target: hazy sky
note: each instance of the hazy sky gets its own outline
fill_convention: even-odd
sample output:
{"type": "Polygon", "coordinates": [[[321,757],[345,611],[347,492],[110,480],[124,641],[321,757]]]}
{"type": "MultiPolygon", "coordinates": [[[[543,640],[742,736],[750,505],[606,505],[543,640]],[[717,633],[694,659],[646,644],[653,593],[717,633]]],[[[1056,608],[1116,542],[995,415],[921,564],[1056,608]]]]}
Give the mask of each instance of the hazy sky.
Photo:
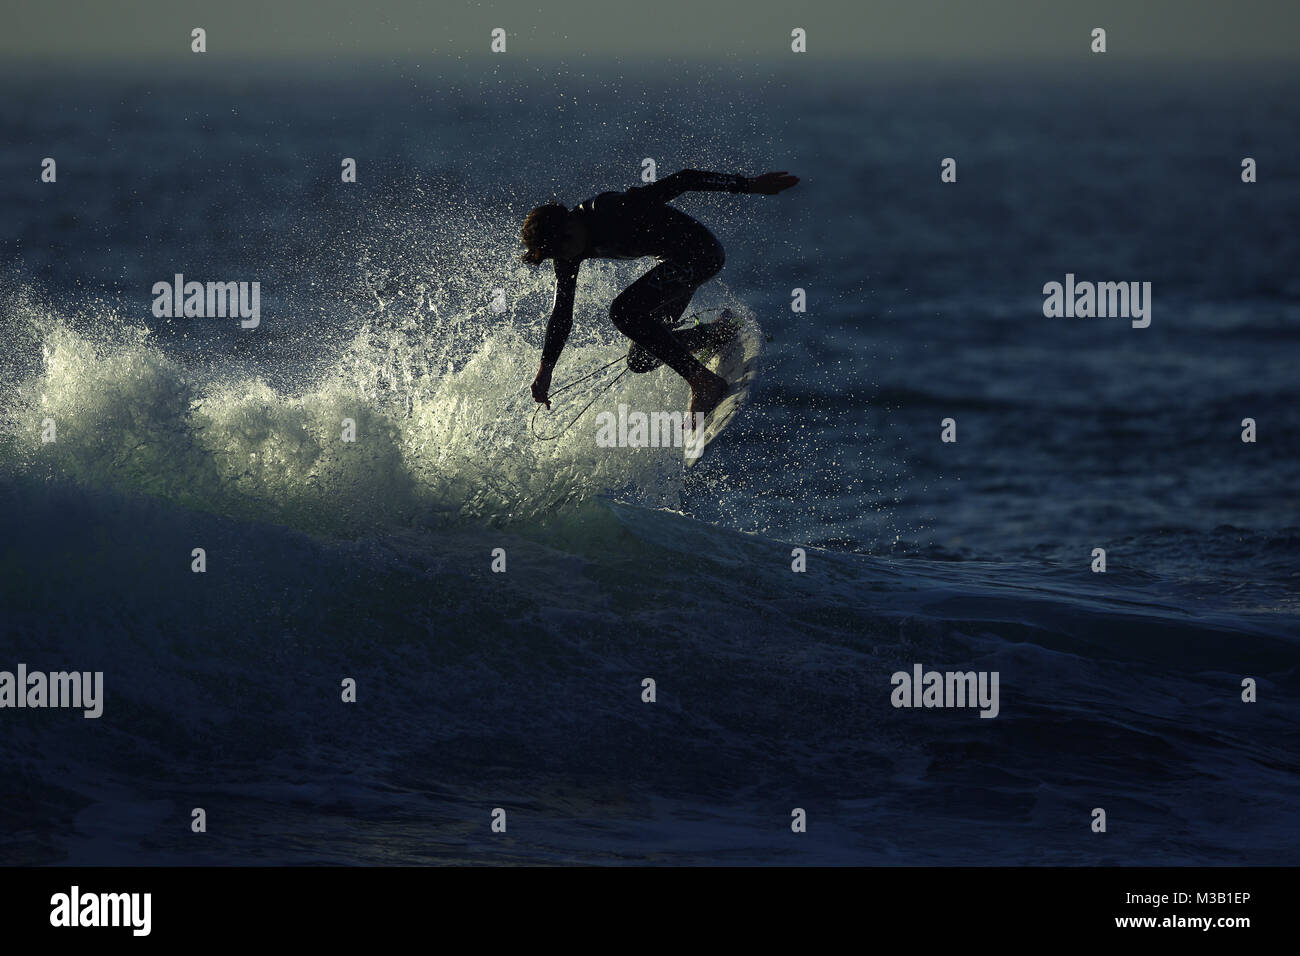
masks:
{"type": "Polygon", "coordinates": [[[209,54],[235,58],[372,57],[441,60],[488,53],[490,29],[501,26],[508,32],[508,54],[542,57],[788,57],[791,28],[808,30],[809,57],[887,59],[946,59],[1071,58],[1086,55],[1091,27],[1106,27],[1110,55],[1123,59],[1295,58],[1300,50],[1300,0],[643,0],[274,0],[10,0],[0,18],[0,53],[6,60],[31,56],[79,60],[120,59],[155,62],[189,55],[189,31],[197,25],[208,30],[209,54]]]}

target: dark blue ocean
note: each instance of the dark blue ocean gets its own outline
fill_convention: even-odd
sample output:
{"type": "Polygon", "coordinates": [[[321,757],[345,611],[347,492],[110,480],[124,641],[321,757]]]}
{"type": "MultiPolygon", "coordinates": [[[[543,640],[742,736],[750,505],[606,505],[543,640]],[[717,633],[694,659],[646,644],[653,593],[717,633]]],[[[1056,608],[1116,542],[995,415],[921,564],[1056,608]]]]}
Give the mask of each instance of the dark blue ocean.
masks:
{"type": "MultiPolygon", "coordinates": [[[[103,671],[105,713],[0,709],[0,862],[54,864],[1300,864],[1300,407],[1300,86],[1294,73],[1262,66],[1099,67],[1079,62],[993,67],[471,62],[452,72],[382,62],[314,70],[123,70],[0,73],[0,669],[103,671]],[[622,379],[558,442],[533,439],[529,393],[555,280],[517,260],[519,223],[533,205],[637,186],[645,157],[660,170],[793,171],[802,183],[779,197],[689,193],[674,203],[717,233],[728,262],[694,301],[751,315],[769,339],[750,407],[689,472],[678,449],[597,447],[592,416],[618,407],[683,407],[687,389],[668,371],[622,379]],[[190,280],[259,281],[262,323],[153,317],[151,287],[180,273],[190,280]],[[891,706],[891,674],[914,668],[999,673],[1000,713],[891,706]],[[1151,319],[1044,317],[1042,286],[1065,278],[1152,283],[1151,319]],[[944,157],[957,159],[957,183],[939,182],[944,157]],[[340,182],[342,158],[357,160],[357,183],[340,182]],[[1257,160],[1258,183],[1241,182],[1242,158],[1257,160]],[[57,160],[57,182],[40,182],[42,158],[57,160]],[[207,811],[207,833],[190,832],[193,808],[207,811]],[[356,422],[357,442],[338,440],[343,418],[356,422]]],[[[586,263],[573,335],[555,383],[595,370],[627,347],[607,318],[608,303],[648,262],[586,263]]]]}

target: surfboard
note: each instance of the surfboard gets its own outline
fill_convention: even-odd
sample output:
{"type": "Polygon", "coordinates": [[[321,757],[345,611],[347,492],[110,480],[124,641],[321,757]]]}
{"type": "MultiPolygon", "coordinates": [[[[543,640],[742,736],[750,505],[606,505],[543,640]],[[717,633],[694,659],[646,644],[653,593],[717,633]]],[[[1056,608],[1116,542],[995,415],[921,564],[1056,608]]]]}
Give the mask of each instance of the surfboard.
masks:
{"type": "Polygon", "coordinates": [[[728,426],[744,407],[758,374],[763,341],[761,330],[752,319],[742,317],[727,310],[718,321],[740,322],[739,330],[712,355],[704,359],[705,366],[728,382],[730,388],[722,401],[704,420],[701,427],[689,431],[683,444],[685,463],[688,468],[698,461],[708,447],[728,426]]]}

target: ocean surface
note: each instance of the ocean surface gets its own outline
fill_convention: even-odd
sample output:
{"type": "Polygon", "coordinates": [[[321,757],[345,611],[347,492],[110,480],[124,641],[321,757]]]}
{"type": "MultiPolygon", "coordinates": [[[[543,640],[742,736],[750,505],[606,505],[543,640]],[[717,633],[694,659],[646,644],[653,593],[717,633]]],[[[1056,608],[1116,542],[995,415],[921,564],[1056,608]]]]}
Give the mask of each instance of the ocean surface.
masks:
{"type": "MultiPolygon", "coordinates": [[[[1268,66],[1099,67],[1078,63],[988,67],[468,62],[449,72],[406,63],[323,69],[0,73],[0,669],[103,671],[105,714],[0,710],[0,864],[1300,864],[1300,406],[1300,108],[1297,76],[1268,66]],[[668,371],[623,378],[556,442],[534,439],[530,396],[554,275],[518,262],[518,225],[531,206],[637,185],[647,156],[660,170],[793,171],[802,183],[779,197],[689,194],[675,202],[719,235],[728,261],[694,306],[744,311],[768,336],[764,370],[747,411],[690,471],[677,449],[597,447],[596,412],[684,406],[687,389],[668,371]],[[1000,713],[891,706],[891,674],[914,668],[999,673],[1000,713]],[[1152,320],[1043,317],[1044,283],[1082,280],[1152,282],[1152,320]],[[262,322],[152,316],[154,282],[259,281],[262,322]],[[1258,183],[1240,182],[1242,157],[1258,161],[1258,183]],[[342,158],[357,159],[358,182],[340,182],[342,158]],[[939,182],[944,157],[957,159],[957,183],[939,182]],[[42,158],[57,160],[57,183],[40,182],[42,158]],[[191,832],[193,808],[207,811],[207,833],[191,832]]],[[[555,384],[595,370],[627,347],[606,316],[609,302],[647,262],[586,263],[573,333],[555,384]]]]}

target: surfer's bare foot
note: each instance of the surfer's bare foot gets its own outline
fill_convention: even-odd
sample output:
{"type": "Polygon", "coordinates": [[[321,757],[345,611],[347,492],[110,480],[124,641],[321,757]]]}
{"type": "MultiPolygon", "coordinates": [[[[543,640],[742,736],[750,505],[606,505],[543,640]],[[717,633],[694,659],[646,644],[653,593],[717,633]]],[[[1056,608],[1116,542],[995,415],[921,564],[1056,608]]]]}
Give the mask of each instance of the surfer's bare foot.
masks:
{"type": "Polygon", "coordinates": [[[692,394],[689,410],[690,427],[700,420],[700,416],[707,416],[719,405],[728,392],[728,384],[724,379],[714,373],[708,373],[708,379],[702,378],[691,382],[692,394]]]}

